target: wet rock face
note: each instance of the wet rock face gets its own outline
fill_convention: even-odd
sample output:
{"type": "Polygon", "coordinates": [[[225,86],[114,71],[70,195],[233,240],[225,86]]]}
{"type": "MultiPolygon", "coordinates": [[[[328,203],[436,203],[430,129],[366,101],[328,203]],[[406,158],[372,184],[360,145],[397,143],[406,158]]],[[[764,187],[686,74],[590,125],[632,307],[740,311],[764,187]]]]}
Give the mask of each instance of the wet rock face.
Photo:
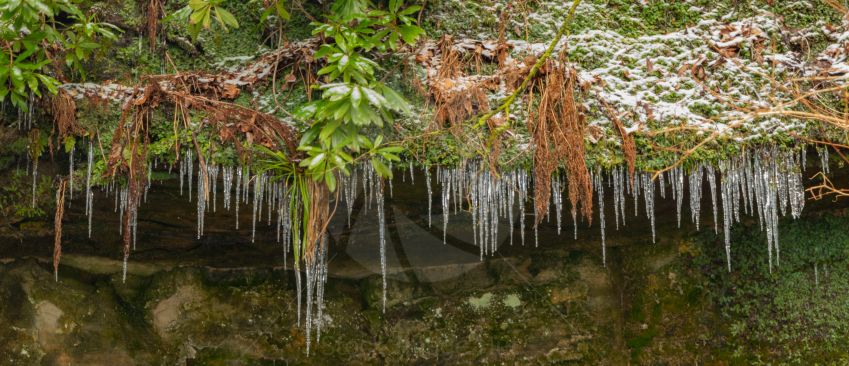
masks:
{"type": "MultiPolygon", "coordinates": [[[[610,247],[606,267],[597,256],[578,249],[539,248],[509,257],[486,259],[460,273],[453,267],[453,278],[428,283],[427,268],[396,269],[389,277],[386,313],[381,312],[381,279],[376,275],[329,278],[320,339],[313,333],[311,355],[305,355],[304,308],[299,313],[293,271],[259,265],[233,267],[175,266],[168,262],[145,262],[143,270],[133,270],[125,283],[120,282],[120,266],[107,260],[76,257],[60,267],[59,283],[53,280],[51,264],[33,259],[9,259],[0,263],[0,364],[21,365],[162,365],[345,364],[647,364],[697,364],[768,359],[774,351],[797,346],[786,342],[746,349],[745,343],[736,343],[737,355],[729,351],[729,344],[742,336],[732,334],[734,324],[754,323],[744,342],[766,339],[772,334],[793,334],[841,349],[840,337],[823,339],[817,330],[770,328],[765,314],[794,308],[794,301],[762,301],[764,288],[780,289],[777,299],[797,293],[809,296],[826,291],[829,301],[814,299],[807,303],[817,315],[798,309],[782,314],[783,319],[819,319],[836,335],[844,334],[844,304],[849,302],[842,257],[849,243],[844,237],[830,234],[845,229],[846,218],[827,219],[827,225],[807,232],[793,232],[812,225],[792,225],[788,233],[783,277],[767,276],[746,268],[759,268],[766,274],[765,258],[752,254],[764,248],[759,233],[736,249],[752,262],[739,261],[740,271],[727,275],[722,248],[709,233],[668,240],[664,243],[610,247]],[[816,235],[834,237],[828,267],[820,266],[817,278],[813,279],[805,254],[798,251],[816,244],[798,241],[816,235]],[[738,316],[726,303],[743,304],[759,311],[755,316],[738,316]]],[[[839,354],[825,352],[819,361],[841,360],[839,354]]],[[[804,350],[801,359],[816,354],[817,348],[804,350]]],[[[353,265],[340,263],[342,269],[353,265]]]]}
{"type": "Polygon", "coordinates": [[[298,323],[298,309],[291,272],[250,268],[232,269],[187,268],[162,270],[150,275],[131,275],[123,285],[118,274],[91,273],[64,267],[58,283],[53,281],[49,264],[31,260],[17,260],[1,265],[0,295],[9,300],[0,305],[0,321],[11,326],[1,330],[0,347],[2,363],[64,365],[69,363],[90,365],[123,364],[217,364],[223,361],[247,364],[274,360],[286,362],[323,364],[332,363],[373,364],[377,359],[392,364],[419,362],[455,363],[512,361],[516,362],[578,360],[599,360],[599,355],[589,351],[610,348],[610,338],[577,324],[592,324],[586,295],[563,303],[551,303],[547,288],[581,287],[560,275],[543,286],[495,281],[508,266],[483,262],[479,273],[461,278],[478,278],[466,284],[454,284],[448,294],[444,283],[413,283],[402,278],[415,275],[413,271],[396,274],[399,279],[391,281],[387,313],[382,313],[373,293],[380,292],[380,279],[374,276],[359,280],[330,279],[320,337],[309,356],[304,354],[305,336],[298,323]]]}

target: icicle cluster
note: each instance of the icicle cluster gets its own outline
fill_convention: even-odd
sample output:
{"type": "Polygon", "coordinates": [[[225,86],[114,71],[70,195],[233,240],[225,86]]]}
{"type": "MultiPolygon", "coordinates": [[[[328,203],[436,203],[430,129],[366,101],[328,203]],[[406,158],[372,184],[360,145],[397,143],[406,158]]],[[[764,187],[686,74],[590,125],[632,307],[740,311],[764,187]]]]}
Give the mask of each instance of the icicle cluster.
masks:
{"type": "Polygon", "coordinates": [[[805,192],[802,180],[802,155],[794,151],[783,151],[774,147],[745,152],[735,159],[720,162],[721,182],[720,186],[723,211],[723,221],[727,266],[731,271],[731,225],[736,222],[740,222],[741,212],[751,215],[757,216],[761,229],[766,232],[770,272],[774,264],[780,264],[780,249],[778,231],[779,217],[785,215],[789,212],[794,219],[799,217],[804,207],[805,192]]]}
{"type": "MultiPolygon", "coordinates": [[[[784,151],[776,147],[746,151],[732,159],[721,161],[715,166],[676,167],[654,178],[654,172],[636,172],[632,177],[623,165],[606,170],[597,167],[591,174],[593,188],[596,195],[602,260],[606,264],[607,243],[605,195],[612,195],[615,229],[626,226],[626,207],[630,194],[636,216],[643,210],[651,225],[652,241],[656,241],[655,222],[655,190],[665,199],[667,183],[676,206],[677,222],[680,227],[686,201],[690,209],[690,219],[699,229],[703,198],[709,188],[715,232],[719,231],[720,214],[729,271],[731,267],[731,226],[741,220],[741,214],[757,216],[762,229],[766,232],[770,267],[780,262],[778,218],[789,214],[796,219],[801,215],[805,199],[802,175],[806,158],[804,151],[784,151]],[[644,210],[639,208],[642,195],[644,210]]],[[[531,178],[525,170],[493,173],[482,163],[467,161],[455,167],[434,167],[423,170],[427,192],[428,227],[433,224],[433,179],[440,194],[437,210],[441,210],[443,243],[448,241],[448,224],[451,214],[469,213],[472,220],[473,243],[479,247],[481,258],[497,251],[503,239],[498,236],[506,222],[510,245],[516,236],[525,245],[526,207],[533,195],[531,178]],[[514,232],[517,216],[519,234],[514,232]]],[[[196,171],[191,150],[186,150],[178,164],[181,195],[187,182],[188,198],[197,204],[197,238],[203,237],[205,214],[217,211],[217,198],[221,189],[223,209],[235,212],[237,230],[241,204],[251,205],[251,240],[255,242],[257,226],[265,220],[267,226],[276,229],[276,241],[282,244],[285,264],[289,252],[304,247],[296,229],[301,226],[301,197],[283,181],[276,181],[268,174],[252,172],[249,166],[225,166],[199,163],[196,171]]],[[[387,284],[385,186],[393,187],[391,181],[385,182],[368,163],[352,167],[350,176],[338,176],[339,196],[344,203],[349,227],[354,207],[359,206],[363,213],[375,208],[378,220],[380,269],[383,278],[382,305],[386,309],[387,284]]],[[[324,289],[327,278],[327,239],[326,235],[310,254],[313,260],[295,273],[298,302],[297,309],[299,326],[302,308],[301,295],[305,295],[304,307],[307,353],[313,340],[318,341],[321,333],[324,289]]],[[[124,214],[128,214],[135,249],[138,203],[129,198],[128,187],[119,187],[114,181],[104,186],[106,194],[115,193],[115,210],[124,222],[124,214]]],[[[569,183],[560,172],[552,176],[549,221],[553,215],[558,235],[563,230],[564,193],[569,183]]],[[[88,217],[90,237],[93,212],[93,143],[89,141],[86,172],[85,213],[88,217]]],[[[828,150],[819,150],[824,172],[828,170],[828,150]]],[[[154,167],[148,165],[145,198],[150,187],[154,167]]],[[[33,161],[33,205],[38,161],[33,161]]],[[[577,216],[573,213],[573,233],[577,239],[577,216]]],[[[416,178],[411,164],[409,171],[411,183],[416,178]]],[[[68,170],[74,171],[73,152],[68,170]]],[[[123,273],[126,278],[126,256],[123,273]]],[[[535,229],[535,243],[539,239],[535,229]]]]}

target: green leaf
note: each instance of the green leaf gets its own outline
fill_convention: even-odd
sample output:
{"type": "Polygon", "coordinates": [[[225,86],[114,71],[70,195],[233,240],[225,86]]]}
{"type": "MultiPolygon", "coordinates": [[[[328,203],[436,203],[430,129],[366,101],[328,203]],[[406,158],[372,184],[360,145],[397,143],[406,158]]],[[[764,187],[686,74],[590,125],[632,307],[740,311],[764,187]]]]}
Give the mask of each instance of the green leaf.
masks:
{"type": "Polygon", "coordinates": [[[84,49],[96,49],[100,47],[100,44],[93,42],[82,42],[78,44],[78,47],[80,47],[84,49]]]}
{"type": "Polygon", "coordinates": [[[75,144],[75,138],[72,136],[67,136],[64,141],[64,149],[66,153],[70,153],[73,148],[74,148],[75,144]]]}
{"type": "Polygon", "coordinates": [[[279,17],[284,20],[288,20],[290,19],[290,15],[288,11],[284,8],[283,4],[283,0],[278,0],[275,4],[276,9],[279,17]]]}
{"type": "Polygon", "coordinates": [[[389,3],[389,11],[392,13],[397,13],[400,8],[403,4],[403,0],[390,0],[389,3]]]}
{"type": "Polygon", "coordinates": [[[225,24],[230,27],[234,28],[238,28],[239,24],[235,17],[230,12],[223,8],[219,6],[215,7],[216,17],[225,24]]]}
{"type": "Polygon", "coordinates": [[[399,28],[400,35],[404,42],[411,45],[415,44],[417,39],[424,33],[423,29],[417,26],[413,25],[400,25],[399,28]]]}
{"type": "Polygon", "coordinates": [[[372,166],[375,170],[381,177],[391,179],[392,177],[392,172],[383,162],[376,158],[370,159],[372,166]]]}
{"type": "Polygon", "coordinates": [[[311,169],[310,170],[314,169],[325,160],[326,155],[327,154],[323,152],[314,156],[309,164],[308,169],[311,169]]]}
{"type": "Polygon", "coordinates": [[[356,108],[360,105],[362,99],[361,88],[356,86],[352,88],[350,96],[351,100],[351,104],[356,108]]]}
{"type": "Polygon", "coordinates": [[[370,88],[365,87],[361,87],[361,88],[367,99],[371,104],[379,108],[387,104],[387,100],[381,94],[370,88]]]}
{"type": "Polygon", "coordinates": [[[208,7],[205,7],[201,9],[194,9],[194,12],[191,13],[190,18],[189,16],[190,23],[195,24],[203,24],[204,20],[205,17],[209,14],[209,10],[208,7]]]}
{"type": "Polygon", "coordinates": [[[336,181],[335,176],[332,172],[332,171],[329,170],[325,172],[324,176],[325,182],[330,192],[334,192],[336,188],[336,181]]]}
{"type": "Polygon", "coordinates": [[[53,10],[48,5],[41,1],[37,0],[29,0],[27,3],[36,10],[43,15],[48,18],[52,18],[54,15],[53,10]]]}
{"type": "Polygon", "coordinates": [[[319,139],[323,142],[327,141],[331,135],[332,135],[341,124],[341,120],[335,120],[331,121],[321,129],[321,131],[319,135],[319,139]]]}
{"type": "Polygon", "coordinates": [[[414,5],[406,8],[398,13],[400,15],[409,15],[418,12],[421,8],[422,7],[418,5],[414,5]]]}
{"type": "Polygon", "coordinates": [[[208,0],[190,0],[188,4],[189,7],[193,10],[200,10],[201,8],[208,7],[210,4],[208,0]]]}
{"type": "Polygon", "coordinates": [[[410,112],[411,108],[410,104],[399,94],[391,88],[385,85],[381,85],[381,91],[388,107],[394,110],[406,113],[410,112]]]}

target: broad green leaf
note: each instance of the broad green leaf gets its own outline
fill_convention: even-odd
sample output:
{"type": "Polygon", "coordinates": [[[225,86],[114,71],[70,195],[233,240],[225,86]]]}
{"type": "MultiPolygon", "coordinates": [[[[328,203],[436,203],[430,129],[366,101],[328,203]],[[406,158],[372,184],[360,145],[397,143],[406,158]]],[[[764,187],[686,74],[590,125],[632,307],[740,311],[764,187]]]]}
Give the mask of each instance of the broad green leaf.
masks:
{"type": "Polygon", "coordinates": [[[78,46],[84,49],[96,49],[100,47],[100,44],[93,42],[81,42],[78,46]]]}
{"type": "Polygon", "coordinates": [[[391,88],[385,85],[381,85],[381,91],[388,107],[394,110],[406,113],[409,113],[411,108],[410,104],[399,94],[391,88]]]}
{"type": "Polygon", "coordinates": [[[350,98],[351,96],[351,103],[355,108],[359,107],[360,104],[362,99],[362,95],[360,89],[360,87],[353,87],[351,93],[350,98]]]}
{"type": "Polygon", "coordinates": [[[235,17],[230,12],[223,8],[218,5],[215,9],[216,13],[216,17],[228,26],[234,28],[238,28],[239,24],[235,17]]]}
{"type": "Polygon", "coordinates": [[[397,13],[400,15],[409,15],[418,12],[421,8],[421,6],[417,5],[412,5],[397,13]]]}
{"type": "Polygon", "coordinates": [[[392,177],[392,172],[383,162],[376,158],[370,159],[372,166],[375,170],[381,177],[391,179],[392,177]]]}
{"type": "Polygon", "coordinates": [[[314,156],[309,164],[308,169],[312,170],[316,168],[317,166],[323,162],[326,156],[327,155],[323,152],[314,156]]]}
{"type": "Polygon", "coordinates": [[[334,192],[336,188],[336,181],[335,176],[332,172],[332,171],[329,170],[325,172],[324,177],[327,187],[330,192],[334,192]]]}
{"type": "Polygon", "coordinates": [[[199,10],[202,8],[207,7],[210,5],[208,0],[190,0],[188,4],[189,7],[194,10],[199,10]]]}
{"type": "Polygon", "coordinates": [[[399,28],[400,35],[404,42],[411,45],[415,44],[420,35],[424,33],[423,29],[417,26],[413,25],[400,25],[399,28]]]}

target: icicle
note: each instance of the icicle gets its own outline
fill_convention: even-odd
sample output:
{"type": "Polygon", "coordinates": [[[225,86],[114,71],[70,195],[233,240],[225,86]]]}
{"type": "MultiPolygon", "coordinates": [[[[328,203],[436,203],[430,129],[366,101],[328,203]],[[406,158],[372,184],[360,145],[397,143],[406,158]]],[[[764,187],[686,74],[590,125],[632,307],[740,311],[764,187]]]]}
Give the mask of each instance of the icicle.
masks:
{"type": "Polygon", "coordinates": [[[818,150],[821,162],[821,171],[825,174],[830,174],[829,159],[829,152],[828,147],[819,147],[818,150]]]}
{"type": "Polygon", "coordinates": [[[632,183],[631,184],[632,192],[634,200],[634,212],[635,216],[638,216],[639,207],[638,202],[640,191],[641,191],[640,186],[641,180],[636,178],[635,176],[632,183]]]}
{"type": "MultiPolygon", "coordinates": [[[[394,197],[393,183],[393,179],[389,178],[386,181],[388,182],[390,193],[390,198],[394,197]]],[[[393,166],[391,161],[390,160],[388,168],[391,173],[393,170],[393,166]]]]}
{"type": "Polygon", "coordinates": [[[74,184],[74,167],[75,145],[71,150],[69,157],[69,177],[68,181],[69,187],[69,208],[73,200],[74,184]]]}
{"type": "Polygon", "coordinates": [[[258,214],[261,220],[262,197],[263,189],[263,183],[265,176],[264,174],[260,175],[254,176],[254,186],[252,224],[252,229],[251,242],[253,243],[255,239],[256,229],[256,223],[258,214]]]}
{"type": "MultiPolygon", "coordinates": [[[[235,195],[235,208],[236,230],[240,229],[239,228],[239,207],[241,196],[241,189],[243,178],[243,172],[244,168],[241,166],[239,166],[236,171],[236,183],[234,195],[235,195]]],[[[247,183],[245,181],[245,186],[247,183]]]]}
{"type": "Polygon", "coordinates": [[[719,220],[718,216],[717,203],[717,197],[716,193],[717,189],[716,184],[716,174],[714,168],[710,164],[705,167],[706,170],[711,194],[711,198],[713,218],[714,224],[715,234],[718,234],[719,220]]]}
{"type": "Polygon", "coordinates": [[[431,179],[429,169],[427,166],[424,168],[425,172],[426,181],[427,195],[428,217],[428,227],[431,227],[432,221],[432,215],[431,211],[432,205],[432,196],[431,179]]]}
{"type": "Polygon", "coordinates": [[[615,228],[618,232],[620,217],[619,219],[620,195],[620,189],[622,189],[622,185],[620,172],[622,171],[622,167],[615,167],[611,172],[611,179],[613,187],[614,212],[615,222],[615,228]]]}
{"type": "Polygon", "coordinates": [[[696,230],[700,230],[700,221],[701,197],[703,188],[702,186],[704,171],[704,167],[700,164],[689,174],[689,189],[690,197],[691,219],[696,225],[696,230]]]}
{"type": "Polygon", "coordinates": [[[526,216],[525,209],[525,203],[527,199],[526,195],[528,187],[528,182],[527,173],[522,169],[519,173],[519,199],[518,197],[519,205],[520,227],[520,233],[521,243],[523,247],[525,243],[525,220],[526,216]]]}
{"type": "Polygon", "coordinates": [[[34,210],[36,206],[37,179],[38,177],[38,159],[33,157],[32,162],[33,167],[32,174],[32,190],[31,206],[34,210]]]}
{"type": "Polygon", "coordinates": [[[677,223],[679,229],[681,226],[681,216],[684,191],[684,174],[683,170],[680,166],[670,170],[670,172],[673,178],[672,185],[673,192],[673,196],[676,201],[677,223]]]}
{"type": "Polygon", "coordinates": [[[593,180],[595,184],[595,187],[598,205],[599,217],[599,222],[601,238],[601,243],[603,260],[603,264],[606,268],[606,258],[605,227],[604,204],[604,195],[603,174],[600,169],[593,175],[593,180]]]}
{"type": "Polygon", "coordinates": [[[211,184],[212,198],[212,211],[216,213],[217,199],[217,191],[218,173],[220,169],[219,165],[212,164],[208,166],[208,178],[211,184]]]}
{"type": "Polygon", "coordinates": [[[451,183],[451,175],[447,174],[442,174],[444,175],[440,176],[442,189],[441,194],[441,205],[443,213],[443,245],[447,244],[447,229],[450,211],[451,183]]]}
{"type": "Polygon", "coordinates": [[[147,165],[148,168],[147,173],[147,181],[144,187],[144,200],[145,204],[147,202],[147,198],[148,192],[150,188],[152,185],[152,166],[149,162],[147,165]]]}
{"type": "Polygon", "coordinates": [[[183,195],[184,177],[186,173],[187,168],[186,170],[185,158],[182,163],[181,161],[180,164],[179,171],[180,191],[180,195],[182,196],[183,195]]]}
{"type": "Polygon", "coordinates": [[[185,156],[186,160],[187,167],[188,189],[188,194],[189,200],[191,203],[192,195],[193,178],[194,174],[193,163],[194,161],[192,155],[192,150],[188,149],[185,156]]]}
{"type": "Polygon", "coordinates": [[[228,210],[230,209],[230,205],[231,191],[233,183],[234,172],[232,166],[228,166],[222,169],[222,181],[223,185],[222,189],[223,193],[223,207],[228,210]]]}
{"type": "MultiPolygon", "coordinates": [[[[652,233],[652,242],[656,244],[655,213],[654,182],[652,180],[651,173],[642,173],[642,182],[644,197],[646,214],[649,219],[652,233]]],[[[636,180],[640,178],[635,178],[636,180]]]]}
{"type": "Polygon", "coordinates": [[[556,219],[557,235],[560,235],[561,231],[561,222],[562,200],[562,190],[560,182],[560,175],[555,172],[554,178],[551,182],[551,186],[552,198],[553,199],[556,212],[556,219]]]}
{"type": "Polygon", "coordinates": [[[385,223],[384,200],[383,184],[378,177],[374,177],[377,206],[379,237],[380,259],[382,282],[382,309],[385,314],[386,307],[387,286],[386,277],[387,270],[386,255],[385,223]]]}
{"type": "Polygon", "coordinates": [[[731,247],[730,242],[730,230],[732,221],[731,186],[730,178],[731,174],[727,171],[731,163],[724,161],[721,166],[722,170],[721,175],[722,173],[720,185],[723,213],[723,222],[724,238],[726,257],[727,269],[730,273],[731,270],[731,262],[730,251],[731,247]]]}
{"type": "Polygon", "coordinates": [[[93,143],[89,140],[88,155],[87,163],[86,182],[86,214],[88,218],[88,237],[91,238],[91,225],[92,221],[91,218],[93,215],[93,194],[91,188],[92,183],[91,176],[92,178],[93,159],[94,151],[93,147],[93,143]]]}
{"type": "Polygon", "coordinates": [[[208,195],[206,193],[207,187],[205,187],[203,176],[204,175],[200,174],[197,181],[197,198],[196,202],[197,210],[196,214],[197,216],[197,239],[200,239],[202,237],[204,230],[204,221],[206,209],[207,199],[208,195]]]}

